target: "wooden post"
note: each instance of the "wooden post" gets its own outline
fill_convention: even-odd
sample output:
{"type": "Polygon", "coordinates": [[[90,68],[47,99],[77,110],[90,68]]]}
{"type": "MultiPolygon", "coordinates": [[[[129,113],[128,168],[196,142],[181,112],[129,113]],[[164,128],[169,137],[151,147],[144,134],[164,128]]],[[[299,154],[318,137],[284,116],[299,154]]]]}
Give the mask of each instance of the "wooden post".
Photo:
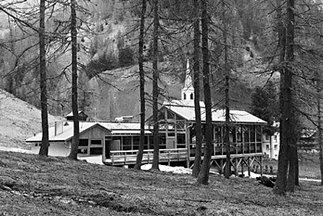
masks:
{"type": "Polygon", "coordinates": [[[187,168],[189,168],[190,160],[190,137],[189,126],[187,122],[185,122],[185,135],[186,139],[185,142],[186,140],[187,155],[187,168]]]}
{"type": "MultiPolygon", "coordinates": [[[[220,159],[220,174],[223,174],[224,173],[223,168],[223,159],[220,159]]],[[[223,147],[222,150],[223,152],[223,147]]]]}
{"type": "Polygon", "coordinates": [[[263,174],[263,163],[262,156],[260,156],[260,171],[261,177],[263,174]]]}
{"type": "Polygon", "coordinates": [[[250,162],[250,158],[248,156],[247,160],[248,164],[248,176],[250,177],[251,176],[250,171],[251,166],[250,162]]]}
{"type": "Polygon", "coordinates": [[[243,156],[241,163],[241,173],[244,178],[244,167],[245,159],[243,156]]]}

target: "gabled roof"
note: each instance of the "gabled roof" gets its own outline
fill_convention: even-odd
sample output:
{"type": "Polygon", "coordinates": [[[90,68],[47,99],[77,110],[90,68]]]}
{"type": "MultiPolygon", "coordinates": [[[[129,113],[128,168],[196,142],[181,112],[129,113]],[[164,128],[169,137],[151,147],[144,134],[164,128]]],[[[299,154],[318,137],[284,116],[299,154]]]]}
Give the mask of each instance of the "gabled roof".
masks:
{"type": "MultiPolygon", "coordinates": [[[[95,127],[99,127],[104,130],[108,133],[115,134],[139,134],[140,132],[140,124],[138,123],[115,123],[93,122],[80,122],[79,125],[80,131],[80,135],[88,130],[95,127]]],[[[49,141],[52,142],[63,142],[68,141],[73,138],[74,132],[74,125],[72,121],[68,121],[64,124],[63,128],[63,132],[56,135],[55,134],[55,127],[53,127],[49,128],[49,141]]],[[[26,142],[41,142],[42,138],[42,133],[39,133],[34,136],[30,138],[26,139],[26,142]]],[[[152,134],[149,130],[144,132],[147,134],[152,134]]],[[[147,127],[146,126],[146,130],[149,128],[147,127]]]]}
{"type": "MultiPolygon", "coordinates": [[[[189,121],[195,121],[195,113],[194,102],[192,101],[174,100],[176,101],[168,102],[164,103],[163,106],[164,107],[172,111],[173,112],[189,121]]],[[[232,122],[239,123],[247,123],[262,124],[266,124],[266,121],[263,120],[245,111],[237,110],[230,110],[230,117],[232,122]]],[[[212,121],[215,122],[225,122],[225,110],[221,109],[212,109],[212,121]]],[[[200,102],[201,108],[201,120],[205,122],[205,107],[203,102],[200,102]]]]}

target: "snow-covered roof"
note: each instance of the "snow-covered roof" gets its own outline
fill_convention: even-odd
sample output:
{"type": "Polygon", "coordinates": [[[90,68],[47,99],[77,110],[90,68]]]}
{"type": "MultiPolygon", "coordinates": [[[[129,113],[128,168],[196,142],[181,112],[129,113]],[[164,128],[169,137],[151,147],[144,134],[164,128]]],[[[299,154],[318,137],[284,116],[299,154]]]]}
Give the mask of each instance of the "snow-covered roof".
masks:
{"type": "MultiPolygon", "coordinates": [[[[163,104],[163,106],[180,116],[184,118],[189,121],[195,121],[195,114],[194,101],[186,101],[178,100],[180,101],[175,100],[177,101],[168,102],[163,104]]],[[[266,124],[266,121],[263,120],[245,111],[237,110],[230,110],[230,118],[232,122],[239,123],[247,123],[266,124]]],[[[215,122],[225,122],[225,110],[221,109],[212,109],[212,121],[215,122]]],[[[200,102],[201,108],[201,121],[205,121],[206,116],[205,111],[205,107],[203,102],[200,102]]]]}
{"type": "MultiPolygon", "coordinates": [[[[79,122],[80,134],[81,134],[87,130],[94,127],[100,127],[112,134],[139,134],[140,132],[140,124],[138,123],[118,123],[110,122],[112,123],[98,122],[79,122]]],[[[68,141],[69,140],[73,137],[74,133],[74,125],[72,121],[67,121],[67,122],[63,124],[63,128],[62,133],[57,133],[59,134],[55,135],[55,126],[49,128],[49,141],[54,142],[68,141]]],[[[42,133],[39,133],[34,136],[27,139],[26,138],[26,142],[40,142],[42,139],[42,133]]],[[[151,134],[151,132],[146,130],[145,133],[147,134],[151,134]]],[[[145,128],[148,129],[148,127],[145,128]]]]}

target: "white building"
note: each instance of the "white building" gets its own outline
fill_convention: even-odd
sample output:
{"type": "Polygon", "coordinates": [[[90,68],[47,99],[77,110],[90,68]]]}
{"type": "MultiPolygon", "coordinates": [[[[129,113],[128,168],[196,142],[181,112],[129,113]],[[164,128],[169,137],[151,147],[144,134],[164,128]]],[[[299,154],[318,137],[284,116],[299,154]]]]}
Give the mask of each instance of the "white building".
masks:
{"type": "MultiPolygon", "coordinates": [[[[279,132],[275,132],[273,136],[270,136],[266,134],[263,134],[263,147],[262,145],[263,154],[266,156],[268,156],[268,158],[278,160],[279,151],[280,143],[280,134],[279,132]]],[[[279,123],[278,122],[274,122],[273,126],[278,128],[279,127],[279,123]]]]}

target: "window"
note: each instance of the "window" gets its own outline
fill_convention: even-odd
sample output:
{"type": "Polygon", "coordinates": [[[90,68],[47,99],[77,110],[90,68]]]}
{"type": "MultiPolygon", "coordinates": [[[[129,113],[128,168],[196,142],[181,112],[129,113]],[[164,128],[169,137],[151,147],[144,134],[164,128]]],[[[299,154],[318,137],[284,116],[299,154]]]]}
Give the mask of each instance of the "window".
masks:
{"type": "Polygon", "coordinates": [[[186,94],[184,92],[183,97],[185,101],[186,99],[186,94]]]}
{"type": "Polygon", "coordinates": [[[279,145],[274,145],[274,149],[276,150],[278,146],[279,145]]]}
{"type": "Polygon", "coordinates": [[[184,144],[185,144],[185,134],[177,134],[177,143],[184,144]]]}
{"type": "Polygon", "coordinates": [[[139,149],[140,137],[141,136],[134,136],[133,139],[133,150],[138,150],[139,149]]]}
{"type": "Polygon", "coordinates": [[[266,150],[269,150],[269,145],[266,145],[266,150]]]}
{"type": "Polygon", "coordinates": [[[190,99],[193,100],[193,93],[190,94],[190,99]]]}
{"type": "Polygon", "coordinates": [[[132,137],[128,136],[124,136],[123,139],[123,150],[131,150],[132,149],[131,145],[132,137]]]}
{"type": "Polygon", "coordinates": [[[79,142],[79,146],[88,146],[88,139],[80,139],[79,142]]]}
{"type": "Polygon", "coordinates": [[[265,140],[268,140],[266,141],[270,140],[270,137],[267,133],[265,136],[265,140]]]}
{"type": "Polygon", "coordinates": [[[256,126],[256,141],[260,142],[262,138],[261,135],[261,127],[260,126],[256,126]]]}
{"type": "Polygon", "coordinates": [[[90,155],[101,155],[102,153],[102,149],[103,151],[102,147],[97,147],[99,148],[91,148],[90,151],[90,155]]]}
{"type": "Polygon", "coordinates": [[[102,140],[98,139],[92,139],[91,141],[91,145],[102,145],[102,140]]]}

